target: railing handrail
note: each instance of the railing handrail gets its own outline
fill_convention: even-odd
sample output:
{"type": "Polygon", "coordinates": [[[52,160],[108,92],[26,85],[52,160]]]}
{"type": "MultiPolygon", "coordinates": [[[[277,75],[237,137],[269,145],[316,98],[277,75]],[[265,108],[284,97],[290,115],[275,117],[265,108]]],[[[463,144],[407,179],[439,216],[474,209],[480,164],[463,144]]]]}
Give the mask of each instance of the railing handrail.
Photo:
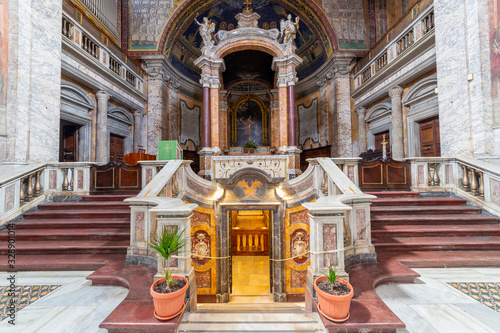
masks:
{"type": "Polygon", "coordinates": [[[459,162],[467,166],[483,170],[500,177],[500,167],[490,163],[486,162],[470,157],[413,157],[409,158],[405,158],[406,161],[423,162],[459,162]]]}
{"type": "MultiPolygon", "coordinates": [[[[43,169],[47,167],[48,163],[43,163],[41,164],[36,164],[26,165],[26,169],[19,170],[18,172],[9,175],[9,174],[4,178],[0,178],[0,186],[16,180],[30,175],[39,170],[43,169]]],[[[4,165],[5,168],[8,165],[4,165]]]]}

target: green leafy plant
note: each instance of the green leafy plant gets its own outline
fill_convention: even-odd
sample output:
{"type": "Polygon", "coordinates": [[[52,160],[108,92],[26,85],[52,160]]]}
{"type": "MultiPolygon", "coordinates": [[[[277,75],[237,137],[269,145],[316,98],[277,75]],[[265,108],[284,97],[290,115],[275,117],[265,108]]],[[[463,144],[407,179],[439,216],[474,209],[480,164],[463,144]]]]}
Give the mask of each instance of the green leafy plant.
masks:
{"type": "Polygon", "coordinates": [[[257,148],[258,146],[256,142],[252,141],[247,141],[244,145],[243,147],[246,148],[257,148]]]}
{"type": "Polygon", "coordinates": [[[330,266],[328,274],[324,273],[320,273],[326,276],[332,285],[334,285],[337,277],[337,275],[333,267],[334,266],[330,266]]]}
{"type": "Polygon", "coordinates": [[[185,246],[188,240],[183,237],[184,229],[182,231],[178,231],[178,228],[170,225],[168,229],[165,225],[160,236],[153,234],[154,241],[153,243],[147,242],[166,262],[167,266],[164,271],[163,275],[169,288],[171,288],[173,283],[172,274],[169,270],[169,258],[176,253],[181,253],[184,251],[178,251],[185,246]]]}

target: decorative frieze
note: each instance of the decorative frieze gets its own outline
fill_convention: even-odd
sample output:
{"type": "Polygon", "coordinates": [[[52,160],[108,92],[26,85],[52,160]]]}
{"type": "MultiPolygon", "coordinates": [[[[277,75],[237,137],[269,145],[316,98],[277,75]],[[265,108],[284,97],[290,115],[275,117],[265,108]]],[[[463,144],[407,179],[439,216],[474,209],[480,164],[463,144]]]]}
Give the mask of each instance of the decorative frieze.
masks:
{"type": "Polygon", "coordinates": [[[226,179],[231,177],[236,171],[246,168],[254,168],[262,170],[272,178],[280,178],[285,179],[287,169],[286,164],[287,160],[287,156],[213,156],[214,174],[214,179],[226,179]]]}

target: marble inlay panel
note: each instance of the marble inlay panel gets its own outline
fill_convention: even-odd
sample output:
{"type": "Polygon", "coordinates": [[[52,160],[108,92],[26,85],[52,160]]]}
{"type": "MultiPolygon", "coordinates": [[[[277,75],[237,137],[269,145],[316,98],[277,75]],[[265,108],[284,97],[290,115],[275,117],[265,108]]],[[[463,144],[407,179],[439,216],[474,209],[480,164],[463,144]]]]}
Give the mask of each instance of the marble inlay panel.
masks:
{"type": "Polygon", "coordinates": [[[445,166],[445,178],[446,184],[453,184],[454,182],[453,166],[448,164],[446,165],[445,166]]]}
{"type": "Polygon", "coordinates": [[[146,185],[150,183],[152,179],[152,169],[146,169],[146,185]]]}
{"type": "Polygon", "coordinates": [[[303,223],[309,225],[309,221],[308,210],[305,209],[298,212],[292,213],[290,215],[290,226],[297,223],[303,223]]]}
{"type": "Polygon", "coordinates": [[[365,214],[365,210],[361,209],[357,209],[359,210],[356,210],[357,230],[357,239],[359,240],[366,239],[366,227],[367,229],[365,214]]]}
{"type": "Polygon", "coordinates": [[[144,240],[144,231],[145,213],[143,212],[136,212],[136,223],[135,221],[136,227],[136,241],[140,241],[144,240]]]}
{"type": "Polygon", "coordinates": [[[13,208],[14,207],[15,193],[15,185],[11,185],[5,188],[5,198],[4,211],[7,212],[13,208]]]}
{"type": "Polygon", "coordinates": [[[211,286],[211,269],[209,269],[209,270],[201,272],[197,271],[195,271],[196,281],[196,286],[199,288],[210,288],[211,286]]]}
{"type": "Polygon", "coordinates": [[[78,170],[77,173],[77,188],[79,189],[83,189],[83,172],[84,174],[83,170],[78,170]]]}
{"type": "Polygon", "coordinates": [[[298,271],[292,268],[291,271],[291,284],[292,288],[302,288],[306,286],[307,271],[298,271]]]}
{"type": "MultiPolygon", "coordinates": [[[[323,227],[323,251],[337,250],[337,240],[336,225],[332,224],[324,224],[323,227]]],[[[325,266],[329,267],[331,265],[337,265],[337,257],[335,252],[333,253],[324,254],[325,258],[325,266]]]]}
{"type": "Polygon", "coordinates": [[[312,175],[305,180],[301,182],[295,186],[289,187],[285,189],[284,190],[287,196],[291,196],[302,192],[312,187],[313,183],[313,179],[312,175]]]}
{"type": "Polygon", "coordinates": [[[211,227],[211,218],[209,214],[200,212],[195,210],[192,214],[191,223],[192,227],[195,227],[193,226],[204,224],[210,227],[211,227]]]}
{"type": "Polygon", "coordinates": [[[56,183],[57,181],[57,171],[55,170],[50,170],[49,173],[49,189],[56,189],[57,187],[56,183]]]}
{"type": "Polygon", "coordinates": [[[425,182],[424,171],[424,166],[422,165],[418,165],[417,171],[418,173],[418,183],[419,185],[423,185],[427,182],[425,182]]]}
{"type": "Polygon", "coordinates": [[[348,178],[353,182],[355,182],[354,170],[354,166],[348,166],[348,178]]]}
{"type": "Polygon", "coordinates": [[[243,168],[257,168],[267,173],[271,178],[286,178],[286,156],[260,156],[262,157],[254,156],[222,156],[218,157],[214,157],[214,178],[230,178],[234,173],[243,168]]]}
{"type": "Polygon", "coordinates": [[[61,285],[31,285],[27,286],[16,286],[14,290],[14,294],[13,296],[10,287],[0,287],[0,322],[7,318],[12,318],[8,316],[10,315],[9,307],[11,304],[15,305],[15,312],[18,312],[32,303],[39,300],[43,297],[56,290],[61,285]]]}
{"type": "Polygon", "coordinates": [[[496,180],[492,179],[490,179],[491,197],[491,201],[496,204],[500,205],[500,182],[496,180]]]}

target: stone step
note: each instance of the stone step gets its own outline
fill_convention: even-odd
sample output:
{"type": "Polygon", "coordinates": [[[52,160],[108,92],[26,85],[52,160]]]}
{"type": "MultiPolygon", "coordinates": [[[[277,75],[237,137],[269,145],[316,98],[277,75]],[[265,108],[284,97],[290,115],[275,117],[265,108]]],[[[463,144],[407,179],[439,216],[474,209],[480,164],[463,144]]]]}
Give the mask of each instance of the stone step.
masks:
{"type": "Polygon", "coordinates": [[[416,225],[451,224],[494,224],[499,225],[499,218],[483,215],[476,215],[466,214],[462,215],[456,214],[430,215],[383,215],[379,213],[375,216],[372,215],[371,220],[372,226],[401,224],[404,225],[416,225]]]}
{"type": "Polygon", "coordinates": [[[319,321],[319,317],[317,313],[268,313],[263,311],[259,313],[251,312],[200,313],[189,313],[182,321],[178,329],[178,333],[185,332],[327,332],[319,321]]]}
{"type": "Polygon", "coordinates": [[[78,219],[73,217],[66,219],[51,220],[49,219],[32,219],[19,221],[15,222],[15,229],[21,230],[24,229],[46,229],[55,228],[53,229],[68,228],[74,229],[81,228],[93,228],[91,229],[100,228],[130,228],[130,214],[126,217],[116,218],[106,218],[108,219],[99,218],[95,219],[87,218],[78,219]]]}
{"type": "Polygon", "coordinates": [[[500,236],[500,225],[487,224],[485,225],[453,225],[450,224],[446,225],[378,225],[372,226],[372,241],[377,240],[377,242],[384,242],[385,238],[409,236],[417,237],[434,236],[500,236]]]}
{"type": "Polygon", "coordinates": [[[411,197],[415,197],[421,194],[419,193],[421,192],[401,191],[379,191],[377,192],[364,192],[367,194],[373,195],[377,197],[378,198],[394,198],[411,197]]]}
{"type": "Polygon", "coordinates": [[[53,210],[122,210],[130,211],[130,204],[125,202],[115,201],[79,201],[77,202],[54,202],[43,204],[38,205],[38,209],[42,211],[53,210]]]}
{"type": "Polygon", "coordinates": [[[463,206],[445,205],[440,206],[371,206],[371,214],[372,218],[378,218],[379,215],[430,215],[437,214],[435,215],[462,214],[477,214],[481,213],[482,209],[477,207],[463,206]]]}
{"type": "Polygon", "coordinates": [[[416,251],[378,252],[378,259],[383,261],[387,258],[390,258],[412,268],[423,267],[479,267],[500,267],[500,251],[495,250],[489,251],[477,251],[471,250],[467,251],[453,250],[445,250],[441,251],[416,251]]]}
{"type": "Polygon", "coordinates": [[[90,195],[84,196],[82,197],[83,201],[122,201],[128,198],[133,197],[135,196],[133,195],[128,194],[124,194],[122,195],[90,195]]]}
{"type": "Polygon", "coordinates": [[[460,236],[452,237],[434,236],[436,237],[399,237],[385,238],[379,242],[376,238],[372,238],[372,242],[375,246],[376,251],[400,251],[417,250],[421,251],[434,250],[500,250],[500,236],[470,236],[464,237],[460,236]]]}
{"type": "Polygon", "coordinates": [[[423,198],[411,197],[405,198],[385,198],[375,199],[371,201],[372,207],[379,206],[438,206],[436,205],[445,206],[449,206],[464,205],[468,200],[460,198],[440,197],[427,197],[423,198]]]}
{"type": "MultiPolygon", "coordinates": [[[[115,241],[99,240],[83,240],[79,241],[16,241],[15,244],[16,256],[39,254],[49,255],[58,254],[95,254],[102,253],[115,254],[126,253],[128,247],[130,242],[126,240],[115,241]]],[[[6,255],[8,250],[7,241],[0,241],[0,255],[6,255]]],[[[78,262],[78,258],[76,255],[73,260],[78,262]]]]}
{"type": "MultiPolygon", "coordinates": [[[[128,241],[130,238],[130,228],[125,228],[119,229],[106,227],[108,228],[75,228],[53,229],[48,228],[40,229],[26,229],[16,230],[15,235],[16,241],[29,240],[35,241],[54,240],[124,240],[128,241]]],[[[0,233],[0,241],[8,240],[8,233],[0,233]]],[[[73,225],[68,224],[68,228],[73,225]]]]}
{"type": "Polygon", "coordinates": [[[86,210],[78,210],[63,210],[49,211],[41,210],[24,214],[24,218],[27,220],[34,219],[67,219],[77,215],[79,219],[85,218],[90,218],[94,219],[99,218],[130,218],[130,209],[126,210],[125,209],[115,210],[98,210],[94,211],[86,210]]]}
{"type": "Polygon", "coordinates": [[[9,267],[7,261],[3,262],[0,262],[0,271],[77,271],[89,270],[93,271],[112,261],[123,262],[125,261],[126,253],[121,254],[78,254],[76,258],[74,254],[61,254],[43,255],[37,254],[16,256],[14,268],[9,267]]]}

